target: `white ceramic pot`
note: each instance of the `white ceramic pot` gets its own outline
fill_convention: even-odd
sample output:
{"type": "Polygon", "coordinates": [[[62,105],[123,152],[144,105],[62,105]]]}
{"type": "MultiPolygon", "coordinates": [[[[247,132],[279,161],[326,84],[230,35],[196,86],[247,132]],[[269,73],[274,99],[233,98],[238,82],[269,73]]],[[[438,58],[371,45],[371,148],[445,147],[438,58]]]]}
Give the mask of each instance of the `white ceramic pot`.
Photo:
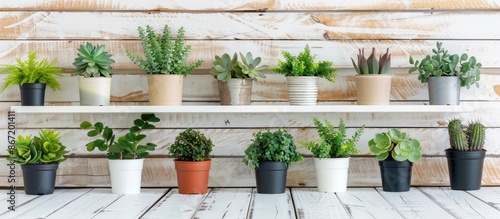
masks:
{"type": "Polygon", "coordinates": [[[316,172],[317,184],[319,192],[345,192],[347,188],[347,184],[349,163],[350,158],[348,157],[346,158],[314,158],[314,164],[316,172]]]}
{"type": "Polygon", "coordinates": [[[148,79],[149,99],[150,105],[158,105],[162,106],[167,105],[182,105],[183,81],[184,75],[168,74],[158,74],[154,75],[149,75],[148,79]]]}
{"type": "Polygon", "coordinates": [[[290,105],[317,105],[318,87],[318,81],[317,77],[311,76],[287,76],[288,90],[288,96],[290,105]]]}
{"type": "Polygon", "coordinates": [[[357,105],[389,105],[390,103],[391,79],[392,79],[391,75],[383,74],[367,74],[363,75],[356,75],[355,78],[356,85],[357,105]]]}
{"type": "Polygon", "coordinates": [[[110,104],[111,78],[104,77],[90,78],[78,77],[80,104],[82,106],[109,106],[110,104]]]}
{"type": "Polygon", "coordinates": [[[116,160],[111,160],[110,158],[109,163],[112,189],[112,193],[117,194],[139,194],[141,186],[141,179],[144,159],[138,159],[116,160]]]}

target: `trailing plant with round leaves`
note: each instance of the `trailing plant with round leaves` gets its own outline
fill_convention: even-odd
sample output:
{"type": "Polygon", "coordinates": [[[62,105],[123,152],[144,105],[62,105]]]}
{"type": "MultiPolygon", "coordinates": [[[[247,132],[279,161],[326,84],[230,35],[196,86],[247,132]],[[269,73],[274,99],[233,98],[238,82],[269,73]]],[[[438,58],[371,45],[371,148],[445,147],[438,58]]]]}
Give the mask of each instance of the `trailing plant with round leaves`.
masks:
{"type": "Polygon", "coordinates": [[[279,129],[273,132],[269,130],[262,132],[258,132],[253,134],[254,138],[251,144],[245,151],[245,157],[242,159],[245,164],[253,169],[258,168],[261,161],[269,161],[284,162],[287,167],[293,162],[299,161],[303,159],[302,155],[298,152],[292,135],[291,135],[284,129],[279,129]]]}
{"type": "Polygon", "coordinates": [[[463,128],[461,119],[457,118],[449,120],[448,129],[450,144],[452,150],[459,151],[478,151],[482,150],[485,142],[485,130],[484,126],[479,121],[471,122],[468,125],[466,129],[463,128]]]}
{"type": "Polygon", "coordinates": [[[240,57],[241,61],[239,61],[236,53],[235,52],[232,58],[226,53],[221,56],[216,56],[211,69],[210,72],[212,74],[219,80],[229,81],[232,78],[240,78],[244,79],[249,78],[256,80],[259,78],[265,78],[265,75],[261,71],[270,67],[266,65],[258,66],[261,62],[261,58],[257,57],[254,59],[251,53],[247,52],[245,56],[240,52],[240,57]]]}
{"type": "Polygon", "coordinates": [[[53,65],[57,59],[53,59],[50,63],[47,58],[41,59],[43,60],[38,60],[37,52],[28,52],[28,59],[23,61],[19,58],[16,58],[16,64],[8,65],[0,65],[4,68],[0,73],[9,74],[8,76],[4,78],[4,83],[1,92],[3,92],[7,87],[15,85],[20,85],[35,83],[42,83],[51,88],[55,91],[60,89],[60,84],[56,78],[56,76],[62,76],[61,69],[58,67],[54,67],[53,65]]]}
{"type": "Polygon", "coordinates": [[[194,130],[190,128],[188,128],[179,134],[175,139],[175,141],[169,148],[170,155],[171,157],[181,161],[204,161],[210,159],[212,150],[214,146],[212,140],[208,138],[198,130],[194,130]]]}
{"type": "Polygon", "coordinates": [[[62,162],[67,159],[63,156],[69,151],[64,150],[67,148],[60,141],[60,132],[55,132],[52,130],[41,129],[38,136],[33,137],[30,135],[24,137],[20,135],[15,142],[15,147],[12,149],[8,149],[10,156],[6,159],[20,164],[57,164],[62,162]]]}
{"type": "Polygon", "coordinates": [[[125,135],[118,137],[117,139],[112,129],[100,122],[96,122],[93,126],[89,121],[84,121],[80,124],[80,128],[85,129],[91,129],[87,134],[88,137],[94,137],[98,136],[101,137],[86,144],[87,150],[90,151],[97,149],[101,151],[107,151],[107,155],[108,159],[141,159],[146,157],[149,155],[149,151],[154,151],[157,145],[149,142],[144,145],[139,143],[147,136],[140,133],[144,130],[149,130],[157,128],[150,123],[155,123],[161,120],[153,114],[142,114],[140,119],[134,120],[134,124],[125,135]]]}
{"type": "Polygon", "coordinates": [[[421,159],[420,143],[418,140],[409,138],[409,134],[405,132],[401,132],[396,129],[391,129],[387,132],[377,133],[374,138],[369,141],[368,144],[370,148],[370,152],[376,155],[376,159],[380,161],[384,160],[388,160],[403,161],[408,160],[411,162],[416,162],[421,159]]]}
{"type": "Polygon", "coordinates": [[[75,67],[75,74],[79,76],[84,76],[85,78],[94,77],[111,77],[112,69],[111,64],[116,63],[111,57],[112,55],[104,51],[106,46],[102,45],[93,46],[90,42],[87,42],[86,45],[80,45],[79,52],[73,63],[75,67]]]}

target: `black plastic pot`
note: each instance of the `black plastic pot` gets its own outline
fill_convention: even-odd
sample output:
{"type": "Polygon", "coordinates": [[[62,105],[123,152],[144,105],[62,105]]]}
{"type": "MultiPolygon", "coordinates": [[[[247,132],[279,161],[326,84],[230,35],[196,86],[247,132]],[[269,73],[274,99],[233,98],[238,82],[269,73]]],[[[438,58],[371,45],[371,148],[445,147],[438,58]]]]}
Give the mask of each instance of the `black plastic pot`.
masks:
{"type": "Polygon", "coordinates": [[[486,152],[486,150],[478,151],[456,151],[449,149],[445,150],[448,162],[448,166],[451,189],[456,190],[476,190],[480,189],[481,185],[483,165],[484,160],[486,152]]]}
{"type": "Polygon", "coordinates": [[[257,193],[268,194],[277,194],[284,193],[286,188],[287,167],[284,162],[274,162],[264,161],[259,163],[259,167],[255,169],[257,189],[257,193]]]}
{"type": "Polygon", "coordinates": [[[410,190],[411,180],[412,167],[413,163],[406,161],[389,161],[385,160],[383,161],[379,161],[379,164],[381,172],[383,191],[392,192],[404,192],[410,190]]]}
{"type": "Polygon", "coordinates": [[[25,84],[21,86],[20,85],[21,101],[21,105],[24,106],[44,106],[45,96],[46,84],[36,83],[31,83],[29,84],[25,84]]]}
{"type": "Polygon", "coordinates": [[[51,194],[54,192],[55,186],[56,173],[58,168],[58,164],[26,164],[21,166],[23,173],[24,189],[26,194],[33,195],[42,195],[51,194]]]}

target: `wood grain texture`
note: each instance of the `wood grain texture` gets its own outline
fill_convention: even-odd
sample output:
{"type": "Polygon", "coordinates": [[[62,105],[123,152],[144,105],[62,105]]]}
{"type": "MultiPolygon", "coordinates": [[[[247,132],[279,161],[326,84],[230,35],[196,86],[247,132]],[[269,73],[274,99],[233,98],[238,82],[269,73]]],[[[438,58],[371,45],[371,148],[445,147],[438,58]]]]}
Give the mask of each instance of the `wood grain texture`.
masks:
{"type": "Polygon", "coordinates": [[[312,218],[322,219],[337,218],[342,218],[346,219],[351,217],[345,210],[343,204],[339,200],[336,195],[336,193],[327,193],[313,192],[317,189],[307,188],[292,188],[292,195],[294,202],[295,211],[297,218],[301,219],[312,218]]]}
{"type": "Polygon", "coordinates": [[[285,193],[279,194],[261,194],[257,193],[256,189],[253,189],[253,197],[250,204],[250,210],[249,214],[247,218],[256,219],[295,219],[294,207],[290,191],[289,189],[285,189],[285,193]]]}
{"type": "Polygon", "coordinates": [[[194,219],[213,218],[220,218],[243,219],[247,218],[247,214],[249,209],[249,205],[252,195],[252,188],[213,188],[210,192],[206,199],[204,200],[199,209],[193,217],[194,219]]]}
{"type": "Polygon", "coordinates": [[[26,195],[24,191],[24,190],[16,188],[15,187],[15,192],[14,197],[11,197],[12,194],[7,194],[12,192],[10,191],[12,190],[3,190],[5,195],[0,196],[0,215],[3,219],[4,217],[11,218],[11,214],[12,216],[17,213],[16,212],[15,210],[17,210],[23,206],[25,206],[33,200],[36,200],[39,196],[30,195],[26,195]],[[12,206],[12,204],[14,204],[13,211],[8,208],[12,206]],[[10,203],[11,198],[15,200],[15,203],[10,203]]]}
{"type": "Polygon", "coordinates": [[[483,187],[479,190],[466,191],[470,194],[479,199],[498,210],[500,210],[500,201],[496,198],[500,198],[500,190],[499,188],[489,187],[483,187]]]}
{"type": "Polygon", "coordinates": [[[124,195],[114,202],[106,207],[96,214],[93,218],[98,219],[121,218],[139,218],[149,210],[153,206],[155,202],[163,196],[170,189],[166,189],[141,189],[140,195],[124,195]]]}
{"type": "MultiPolygon", "coordinates": [[[[336,195],[347,211],[352,218],[396,218],[401,219],[403,218],[394,207],[389,204],[375,189],[371,188],[348,188],[347,191],[348,192],[336,193],[336,195]]],[[[297,189],[293,189],[293,191],[297,189]]]]}
{"type": "Polygon", "coordinates": [[[211,191],[209,188],[208,193],[199,195],[185,195],[179,194],[177,189],[172,189],[161,199],[144,215],[140,218],[150,219],[155,218],[172,218],[187,219],[191,218],[197,211],[203,201],[211,191]]]}

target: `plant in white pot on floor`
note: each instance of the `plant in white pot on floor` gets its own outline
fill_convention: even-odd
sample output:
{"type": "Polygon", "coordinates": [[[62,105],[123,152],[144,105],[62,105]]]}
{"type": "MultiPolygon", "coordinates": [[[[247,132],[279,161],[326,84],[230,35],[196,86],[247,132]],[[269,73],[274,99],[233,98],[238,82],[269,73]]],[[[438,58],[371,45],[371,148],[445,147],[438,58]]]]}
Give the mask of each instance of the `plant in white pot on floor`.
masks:
{"type": "Polygon", "coordinates": [[[142,173],[144,158],[148,156],[150,151],[154,151],[157,145],[153,143],[149,142],[145,144],[140,144],[142,140],[148,137],[141,131],[155,129],[155,126],[150,123],[155,123],[161,120],[153,114],[142,114],[140,119],[134,120],[134,124],[124,136],[116,137],[112,129],[100,122],[96,122],[93,126],[89,121],[84,121],[79,125],[83,129],[90,129],[87,134],[88,137],[98,137],[98,138],[86,144],[87,150],[92,151],[97,148],[100,151],[106,151],[109,163],[112,188],[112,193],[119,194],[136,194],[140,193],[142,173]]]}
{"type": "Polygon", "coordinates": [[[301,142],[305,148],[309,150],[313,153],[318,187],[318,192],[345,192],[347,187],[349,162],[351,155],[359,153],[359,151],[356,147],[356,144],[364,131],[364,126],[357,130],[355,132],[349,139],[347,136],[345,124],[341,119],[337,130],[327,119],[324,124],[315,118],[313,120],[318,132],[319,137],[319,141],[301,142]]]}

